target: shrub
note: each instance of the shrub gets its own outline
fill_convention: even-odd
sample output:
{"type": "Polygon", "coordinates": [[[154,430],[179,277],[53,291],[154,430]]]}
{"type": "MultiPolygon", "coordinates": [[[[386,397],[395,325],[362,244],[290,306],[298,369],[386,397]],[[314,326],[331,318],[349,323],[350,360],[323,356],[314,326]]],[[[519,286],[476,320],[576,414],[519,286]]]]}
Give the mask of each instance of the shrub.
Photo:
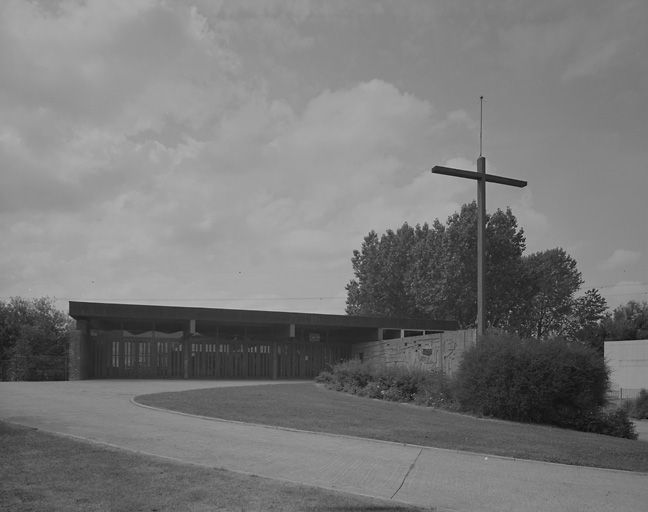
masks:
{"type": "Polygon", "coordinates": [[[418,404],[430,406],[446,406],[452,402],[449,382],[441,373],[420,368],[411,368],[375,366],[355,360],[351,360],[335,365],[330,372],[323,372],[316,378],[317,382],[323,383],[326,387],[339,391],[343,391],[371,398],[403,402],[414,402],[418,404]]]}
{"type": "Polygon", "coordinates": [[[639,395],[635,400],[633,413],[633,417],[639,419],[648,419],[648,391],[645,389],[641,389],[639,395]]]}
{"type": "Polygon", "coordinates": [[[637,439],[637,434],[633,423],[629,418],[627,411],[621,408],[615,410],[610,412],[597,411],[584,417],[578,424],[574,425],[574,429],[600,434],[631,439],[637,439]]]}
{"type": "Polygon", "coordinates": [[[581,344],[573,344],[560,340],[543,341],[525,340],[510,336],[486,337],[465,353],[457,375],[457,397],[463,409],[508,420],[551,424],[573,428],[582,423],[581,419],[594,415],[605,402],[605,396],[608,386],[608,371],[602,358],[592,349],[581,344]]]}
{"type": "Polygon", "coordinates": [[[638,396],[636,398],[627,400],[624,401],[623,406],[624,410],[633,418],[638,419],[648,419],[648,391],[645,389],[641,389],[638,396]]]}
{"type": "Polygon", "coordinates": [[[359,360],[349,360],[334,365],[331,372],[323,372],[315,379],[319,382],[322,382],[335,390],[355,393],[359,390],[365,387],[369,380],[370,376],[368,365],[363,365],[359,360]]]}
{"type": "Polygon", "coordinates": [[[384,389],[380,383],[375,381],[371,381],[357,393],[361,396],[377,399],[382,399],[384,396],[384,389]]]}
{"type": "Polygon", "coordinates": [[[316,382],[325,384],[326,385],[330,384],[333,380],[333,375],[331,372],[327,371],[322,371],[315,379],[316,382]]]}
{"type": "Polygon", "coordinates": [[[456,405],[453,396],[453,392],[450,380],[440,372],[429,372],[420,382],[416,393],[414,396],[414,402],[421,405],[436,407],[441,407],[451,409],[456,409],[456,405]]]}

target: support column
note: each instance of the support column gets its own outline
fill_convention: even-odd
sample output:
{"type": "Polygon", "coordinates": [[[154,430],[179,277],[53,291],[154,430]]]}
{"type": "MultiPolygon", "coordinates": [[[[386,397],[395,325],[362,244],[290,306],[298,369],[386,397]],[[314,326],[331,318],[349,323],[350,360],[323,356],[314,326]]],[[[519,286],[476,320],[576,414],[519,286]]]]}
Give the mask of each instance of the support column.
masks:
{"type": "Polygon", "coordinates": [[[477,195],[477,223],[478,221],[477,234],[478,281],[477,286],[477,331],[478,337],[484,336],[485,328],[485,250],[486,246],[485,233],[485,227],[486,213],[485,209],[486,199],[486,182],[485,178],[486,168],[486,162],[485,157],[481,156],[477,159],[477,173],[485,176],[477,181],[478,192],[477,195]]]}
{"type": "Polygon", "coordinates": [[[271,376],[272,380],[277,380],[278,376],[278,343],[279,342],[276,341],[272,342],[272,372],[271,376]]]}
{"type": "Polygon", "coordinates": [[[446,363],[445,365],[446,358],[446,354],[445,341],[446,333],[443,331],[440,335],[439,346],[439,363],[440,367],[439,369],[442,374],[446,374],[446,363]]]}
{"type": "Polygon", "coordinates": [[[159,366],[158,346],[156,332],[156,324],[153,320],[152,325],[149,358],[150,356],[148,372],[150,376],[158,378],[162,376],[162,372],[159,366]]]}
{"type": "Polygon", "coordinates": [[[187,323],[183,331],[183,336],[182,343],[183,348],[182,352],[183,356],[183,378],[188,380],[190,373],[191,343],[192,331],[192,327],[195,333],[195,321],[191,320],[187,322],[187,323]]]}

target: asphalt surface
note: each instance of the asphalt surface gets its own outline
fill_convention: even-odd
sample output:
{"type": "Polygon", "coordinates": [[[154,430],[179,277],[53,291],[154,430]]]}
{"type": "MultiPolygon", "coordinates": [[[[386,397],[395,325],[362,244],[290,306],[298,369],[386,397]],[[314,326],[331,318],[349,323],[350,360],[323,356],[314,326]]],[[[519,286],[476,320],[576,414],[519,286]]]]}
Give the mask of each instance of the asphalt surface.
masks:
{"type": "Polygon", "coordinates": [[[105,380],[43,383],[0,383],[0,419],[19,424],[136,452],[203,466],[219,468],[449,511],[589,511],[648,511],[648,474],[561,465],[349,437],[307,432],[196,417],[138,406],[131,400],[135,396],[148,393],[225,386],[256,385],[262,382],[220,381],[190,381],[105,380]]]}

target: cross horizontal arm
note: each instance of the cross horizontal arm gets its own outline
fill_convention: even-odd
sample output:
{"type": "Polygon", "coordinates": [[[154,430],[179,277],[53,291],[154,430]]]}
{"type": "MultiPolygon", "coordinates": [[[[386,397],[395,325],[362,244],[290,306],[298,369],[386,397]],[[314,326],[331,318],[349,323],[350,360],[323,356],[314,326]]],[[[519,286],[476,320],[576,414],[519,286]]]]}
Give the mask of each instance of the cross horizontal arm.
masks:
{"type": "Polygon", "coordinates": [[[489,174],[440,166],[434,166],[431,171],[432,173],[452,176],[476,180],[483,180],[494,183],[518,187],[522,188],[527,186],[527,182],[525,181],[489,174]]]}

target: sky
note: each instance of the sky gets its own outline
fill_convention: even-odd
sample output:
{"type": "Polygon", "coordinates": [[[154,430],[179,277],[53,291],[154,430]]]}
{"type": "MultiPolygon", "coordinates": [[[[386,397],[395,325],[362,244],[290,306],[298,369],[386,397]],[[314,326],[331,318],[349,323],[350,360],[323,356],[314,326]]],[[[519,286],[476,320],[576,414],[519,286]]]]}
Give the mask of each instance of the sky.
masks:
{"type": "Polygon", "coordinates": [[[488,184],[487,211],[510,207],[526,233],[527,254],[562,246],[577,262],[586,288],[598,288],[611,308],[631,300],[648,300],[648,3],[643,0],[595,0],[327,1],[3,0],[0,9],[0,298],[50,296],[64,310],[69,300],[333,313],[344,314],[347,284],[353,277],[351,257],[368,232],[441,221],[477,197],[475,181],[430,174],[434,164],[474,170],[479,153],[480,99],[483,94],[483,151],[489,172],[528,181],[525,189],[488,184]]]}

